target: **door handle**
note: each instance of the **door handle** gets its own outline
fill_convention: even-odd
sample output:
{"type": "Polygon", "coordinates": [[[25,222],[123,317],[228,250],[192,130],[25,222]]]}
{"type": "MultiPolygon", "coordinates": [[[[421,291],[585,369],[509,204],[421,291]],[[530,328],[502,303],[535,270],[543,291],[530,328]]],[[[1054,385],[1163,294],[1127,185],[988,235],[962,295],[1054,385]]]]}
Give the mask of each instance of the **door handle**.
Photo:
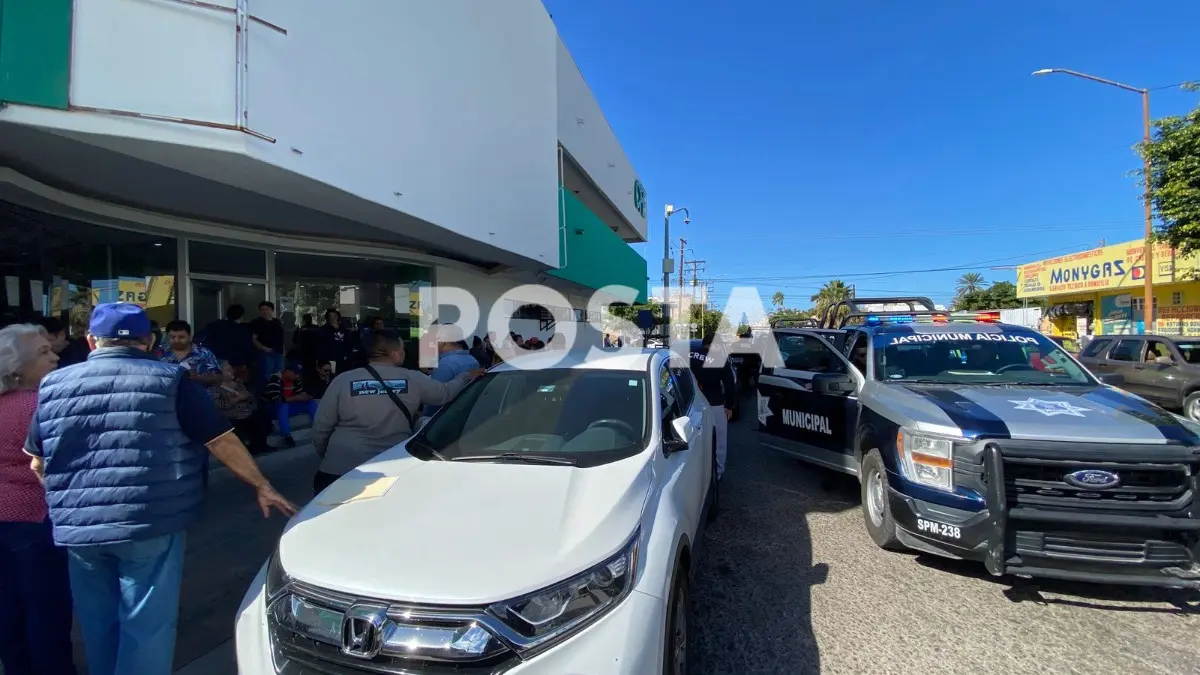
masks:
{"type": "Polygon", "coordinates": [[[1132,365],[1133,369],[1143,370],[1146,368],[1145,364],[1141,363],[1136,363],[1132,365]]]}

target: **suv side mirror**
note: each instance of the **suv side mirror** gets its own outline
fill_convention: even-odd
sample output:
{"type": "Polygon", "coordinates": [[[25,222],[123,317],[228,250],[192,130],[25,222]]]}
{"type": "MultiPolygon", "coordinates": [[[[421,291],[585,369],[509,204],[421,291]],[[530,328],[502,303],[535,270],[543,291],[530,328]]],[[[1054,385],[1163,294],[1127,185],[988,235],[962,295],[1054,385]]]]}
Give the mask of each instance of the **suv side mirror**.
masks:
{"type": "Polygon", "coordinates": [[[687,417],[673,419],[668,428],[663,428],[663,443],[664,449],[667,454],[671,454],[688,449],[693,435],[693,428],[691,424],[691,420],[687,417]]]}
{"type": "Polygon", "coordinates": [[[856,388],[856,382],[851,375],[843,373],[818,373],[813,376],[812,383],[814,393],[825,395],[846,396],[854,392],[856,388]]]}
{"type": "Polygon", "coordinates": [[[1093,374],[1100,383],[1116,387],[1120,387],[1124,385],[1125,379],[1123,375],[1118,373],[1095,373],[1093,374]]]}

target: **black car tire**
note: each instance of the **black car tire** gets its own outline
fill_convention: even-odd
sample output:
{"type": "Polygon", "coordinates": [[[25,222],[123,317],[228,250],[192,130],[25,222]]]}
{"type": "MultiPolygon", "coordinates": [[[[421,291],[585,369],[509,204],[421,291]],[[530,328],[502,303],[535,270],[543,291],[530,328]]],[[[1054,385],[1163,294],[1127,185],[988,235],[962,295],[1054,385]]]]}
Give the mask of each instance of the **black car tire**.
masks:
{"type": "Polygon", "coordinates": [[[872,449],[863,457],[859,474],[863,513],[867,532],[874,543],[882,549],[898,551],[905,548],[899,541],[897,534],[897,527],[891,512],[888,498],[889,487],[886,469],[878,449],[872,449]]]}
{"type": "Polygon", "coordinates": [[[663,675],[689,675],[693,672],[690,644],[691,604],[690,585],[688,579],[688,571],[681,566],[676,569],[671,593],[667,608],[668,614],[664,643],[663,666],[663,675]]]}

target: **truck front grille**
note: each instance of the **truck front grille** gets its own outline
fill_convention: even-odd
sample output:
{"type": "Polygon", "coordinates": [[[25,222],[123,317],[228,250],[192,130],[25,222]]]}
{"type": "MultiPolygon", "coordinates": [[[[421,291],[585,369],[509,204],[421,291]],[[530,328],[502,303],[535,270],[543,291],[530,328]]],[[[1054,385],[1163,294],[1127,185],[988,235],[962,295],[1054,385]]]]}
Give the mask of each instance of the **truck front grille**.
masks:
{"type": "Polygon", "coordinates": [[[1192,561],[1187,547],[1176,541],[1123,536],[1073,532],[1017,530],[1014,534],[1015,553],[1023,557],[1036,557],[1066,560],[1121,564],[1138,564],[1149,563],[1157,566],[1178,565],[1188,567],[1192,561]]]}
{"type": "Polygon", "coordinates": [[[1185,511],[1192,502],[1196,484],[1194,465],[1183,463],[1150,463],[1119,461],[1088,461],[1003,456],[1004,489],[1008,505],[1039,508],[1062,508],[1092,510],[1114,510],[1147,515],[1156,513],[1169,514],[1185,511]],[[1066,479],[1072,472],[1095,469],[1116,473],[1121,479],[1119,486],[1109,489],[1096,489],[1072,485],[1066,479]]]}

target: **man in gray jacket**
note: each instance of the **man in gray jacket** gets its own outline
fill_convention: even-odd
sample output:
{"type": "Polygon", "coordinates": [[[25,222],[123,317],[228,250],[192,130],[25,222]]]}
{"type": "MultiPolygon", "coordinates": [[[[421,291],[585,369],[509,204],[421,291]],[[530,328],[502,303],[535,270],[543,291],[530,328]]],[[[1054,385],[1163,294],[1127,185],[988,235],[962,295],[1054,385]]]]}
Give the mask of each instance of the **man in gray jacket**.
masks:
{"type": "Polygon", "coordinates": [[[368,362],[366,366],[339,373],[330,384],[319,404],[312,428],[312,443],[322,460],[314,479],[314,492],[319,493],[346,473],[411,436],[423,405],[444,405],[455,397],[470,381],[484,373],[482,369],[474,369],[460,374],[448,382],[439,382],[420,372],[401,367],[405,357],[404,343],[390,335],[373,333],[366,348],[368,362]]]}

